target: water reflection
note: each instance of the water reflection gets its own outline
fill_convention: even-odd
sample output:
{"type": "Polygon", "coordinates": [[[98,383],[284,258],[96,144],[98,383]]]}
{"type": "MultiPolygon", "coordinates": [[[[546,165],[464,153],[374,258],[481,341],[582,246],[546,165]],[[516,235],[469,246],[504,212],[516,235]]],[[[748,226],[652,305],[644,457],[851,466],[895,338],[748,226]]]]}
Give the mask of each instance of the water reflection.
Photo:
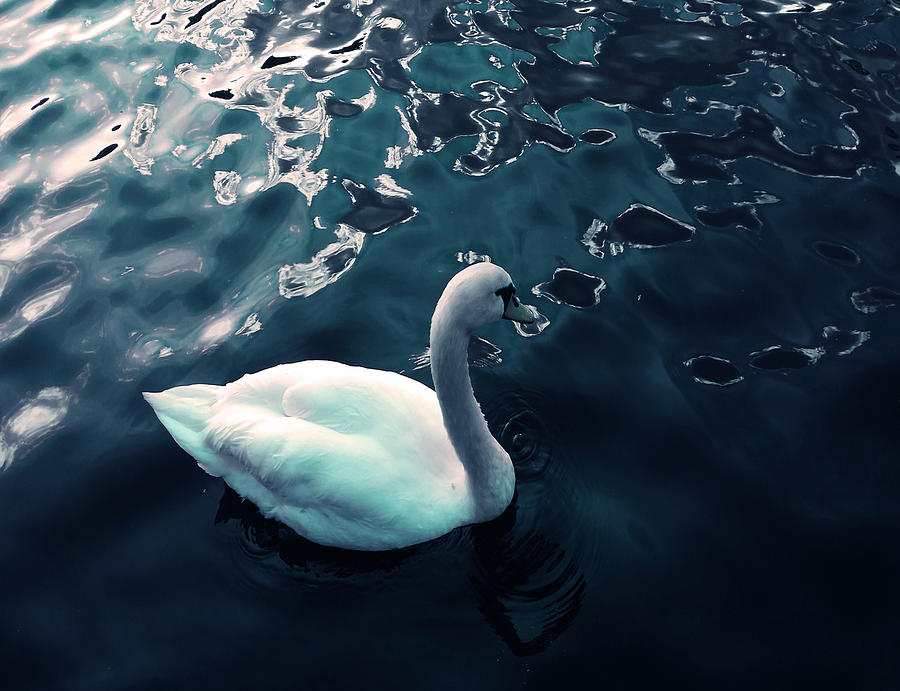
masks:
{"type": "Polygon", "coordinates": [[[215,523],[239,522],[241,550],[250,559],[263,559],[275,554],[289,570],[289,575],[311,584],[382,581],[422,560],[441,561],[451,554],[457,559],[469,552],[469,577],[478,607],[487,622],[517,656],[531,655],[546,650],[577,616],[584,596],[586,583],[576,561],[548,537],[516,526],[516,499],[501,517],[487,524],[460,529],[429,543],[386,552],[358,552],[325,547],[308,541],[275,520],[263,517],[251,502],[243,500],[225,484],[215,523]]]}
{"type": "Polygon", "coordinates": [[[515,530],[516,507],[512,505],[497,521],[472,528],[475,559],[471,567],[470,578],[475,590],[478,607],[488,623],[517,656],[534,655],[547,649],[577,617],[582,605],[587,584],[576,560],[546,536],[530,531],[515,530]]]}
{"type": "Polygon", "coordinates": [[[40,391],[35,395],[22,401],[0,424],[0,470],[8,468],[15,461],[17,456],[24,452],[61,426],[75,398],[72,392],[59,387],[48,387],[40,391]]]}

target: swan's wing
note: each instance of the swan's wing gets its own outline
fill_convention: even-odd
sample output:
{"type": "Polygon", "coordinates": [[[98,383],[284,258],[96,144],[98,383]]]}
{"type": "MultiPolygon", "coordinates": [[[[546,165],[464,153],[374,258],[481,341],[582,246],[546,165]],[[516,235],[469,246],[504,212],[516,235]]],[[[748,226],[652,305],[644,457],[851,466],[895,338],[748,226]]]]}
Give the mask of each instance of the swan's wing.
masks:
{"type": "Polygon", "coordinates": [[[281,365],[243,377],[225,387],[217,402],[217,407],[243,405],[257,408],[261,414],[269,413],[299,418],[337,431],[379,436],[382,429],[387,435],[404,428],[412,418],[438,436],[445,436],[436,395],[433,390],[416,381],[393,372],[350,366],[330,361],[305,361],[281,365]]]}
{"type": "Polygon", "coordinates": [[[402,438],[384,441],[365,435],[344,433],[296,417],[278,416],[261,417],[246,406],[219,407],[208,428],[207,444],[224,462],[223,478],[239,493],[253,500],[266,515],[277,517],[305,536],[323,544],[366,549],[395,547],[404,542],[402,535],[422,536],[404,543],[409,544],[442,534],[466,521],[469,510],[467,481],[462,466],[436,460],[446,449],[429,449],[430,436],[412,423],[402,438]]]}
{"type": "Polygon", "coordinates": [[[306,420],[340,432],[362,434],[384,439],[392,435],[401,434],[414,423],[419,434],[446,437],[437,397],[433,390],[416,381],[393,372],[348,366],[330,362],[317,362],[315,367],[305,368],[303,372],[285,392],[282,401],[282,412],[286,415],[306,420]]]}

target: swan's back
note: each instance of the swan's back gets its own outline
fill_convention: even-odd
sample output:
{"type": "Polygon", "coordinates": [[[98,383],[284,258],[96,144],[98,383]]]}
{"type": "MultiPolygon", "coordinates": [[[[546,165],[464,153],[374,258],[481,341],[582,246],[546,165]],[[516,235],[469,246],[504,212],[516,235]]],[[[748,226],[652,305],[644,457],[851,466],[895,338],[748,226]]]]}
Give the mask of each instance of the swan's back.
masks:
{"type": "Polygon", "coordinates": [[[306,537],[322,544],[359,549],[390,549],[429,540],[472,520],[474,513],[467,476],[448,439],[434,390],[402,375],[324,361],[309,361],[282,365],[244,377],[223,387],[200,385],[180,387],[146,397],[175,440],[209,473],[221,477],[238,493],[254,502],[264,514],[281,520],[306,537]]]}

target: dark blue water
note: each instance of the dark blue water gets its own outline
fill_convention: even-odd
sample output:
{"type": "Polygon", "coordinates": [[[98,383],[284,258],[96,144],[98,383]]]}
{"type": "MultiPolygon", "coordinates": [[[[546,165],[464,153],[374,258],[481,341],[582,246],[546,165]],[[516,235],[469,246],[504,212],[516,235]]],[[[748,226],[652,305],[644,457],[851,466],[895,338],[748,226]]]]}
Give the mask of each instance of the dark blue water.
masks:
{"type": "Polygon", "coordinates": [[[5,689],[611,688],[898,688],[900,672],[900,6],[894,0],[806,3],[649,0],[553,3],[536,0],[319,2],[46,0],[0,4],[0,655],[5,689]],[[139,392],[195,382],[221,383],[282,362],[319,358],[398,371],[431,383],[423,361],[432,307],[451,274],[485,255],[505,267],[550,323],[541,334],[524,339],[505,322],[486,329],[471,349],[474,386],[492,430],[515,459],[518,481],[515,502],[501,518],[398,553],[361,554],[321,548],[268,519],[198,468],[161,428],[139,392]]]}

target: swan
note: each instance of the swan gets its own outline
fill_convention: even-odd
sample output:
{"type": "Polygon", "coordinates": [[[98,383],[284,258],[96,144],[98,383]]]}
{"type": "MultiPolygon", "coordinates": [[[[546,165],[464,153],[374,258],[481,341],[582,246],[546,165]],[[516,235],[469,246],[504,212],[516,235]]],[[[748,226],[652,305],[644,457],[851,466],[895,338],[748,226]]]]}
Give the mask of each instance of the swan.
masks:
{"type": "Polygon", "coordinates": [[[209,474],[221,478],[243,498],[251,500],[265,516],[277,519],[307,539],[323,545],[354,550],[385,550],[401,548],[434,539],[460,526],[488,521],[503,513],[514,495],[515,475],[510,457],[491,435],[470,383],[467,353],[472,331],[502,318],[529,324],[535,319],[530,307],[519,302],[512,279],[500,266],[484,262],[465,267],[449,281],[436,306],[430,328],[431,362],[434,390],[401,374],[320,360],[283,364],[249,375],[224,386],[197,384],[142,394],[175,441],[209,474]]]}

